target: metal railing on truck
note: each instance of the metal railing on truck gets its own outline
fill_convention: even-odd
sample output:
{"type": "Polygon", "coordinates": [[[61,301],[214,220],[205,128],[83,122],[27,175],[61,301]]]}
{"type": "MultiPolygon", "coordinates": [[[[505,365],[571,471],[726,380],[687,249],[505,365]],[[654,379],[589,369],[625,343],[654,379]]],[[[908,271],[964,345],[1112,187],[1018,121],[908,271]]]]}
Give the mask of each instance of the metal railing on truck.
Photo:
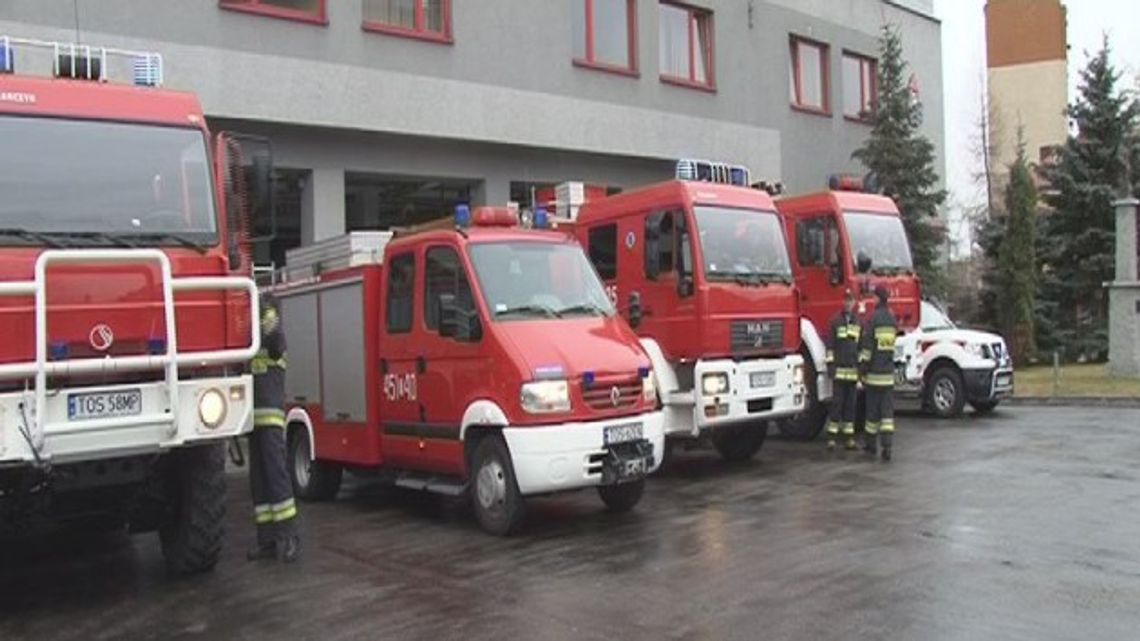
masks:
{"type": "Polygon", "coordinates": [[[85,249],[81,250],[46,250],[36,259],[35,280],[0,282],[0,297],[35,297],[35,361],[0,364],[0,380],[25,380],[34,376],[35,405],[33,417],[27,427],[35,454],[40,455],[47,435],[102,431],[153,424],[169,424],[171,435],[177,431],[179,367],[227,364],[251,360],[260,349],[259,302],[255,283],[251,278],[218,276],[173,278],[169,257],[158,249],[85,249]],[[69,360],[48,360],[47,295],[47,268],[54,264],[142,264],[157,263],[161,271],[166,332],[166,350],[164,354],[85,358],[69,360]],[[151,371],[165,368],[165,379],[171,411],[135,416],[46,423],[47,380],[49,376],[151,371]],[[177,332],[174,301],[174,293],[243,290],[249,294],[251,307],[250,344],[244,348],[178,353],[177,332]]]}

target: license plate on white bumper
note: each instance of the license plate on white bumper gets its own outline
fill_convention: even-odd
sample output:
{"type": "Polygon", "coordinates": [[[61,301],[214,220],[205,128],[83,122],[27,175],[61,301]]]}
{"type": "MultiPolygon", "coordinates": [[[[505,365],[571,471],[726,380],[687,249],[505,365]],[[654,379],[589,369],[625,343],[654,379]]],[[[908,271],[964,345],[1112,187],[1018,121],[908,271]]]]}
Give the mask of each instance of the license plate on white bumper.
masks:
{"type": "Polygon", "coordinates": [[[133,416],[141,414],[142,408],[142,398],[140,389],[129,389],[105,392],[77,393],[68,395],[68,419],[74,421],[133,416]]]}
{"type": "Polygon", "coordinates": [[[752,389],[763,388],[770,388],[776,385],[776,372],[754,372],[750,374],[750,385],[752,389]]]}
{"type": "Polygon", "coordinates": [[[643,438],[643,425],[640,423],[627,423],[618,425],[608,426],[604,428],[604,443],[606,446],[640,440],[643,438]]]}

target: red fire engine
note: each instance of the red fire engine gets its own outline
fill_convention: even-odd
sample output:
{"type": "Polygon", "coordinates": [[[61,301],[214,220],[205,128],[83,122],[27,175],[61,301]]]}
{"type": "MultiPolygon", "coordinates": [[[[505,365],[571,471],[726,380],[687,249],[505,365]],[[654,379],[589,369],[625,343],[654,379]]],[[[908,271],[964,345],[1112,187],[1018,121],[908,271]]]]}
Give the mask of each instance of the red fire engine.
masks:
{"type": "Polygon", "coordinates": [[[242,184],[268,186],[268,164],[257,170],[228,163],[238,157],[236,143],[222,137],[213,151],[200,105],[193,96],[160,90],[163,60],[155,54],[0,37],[0,219],[0,409],[0,526],[25,524],[42,516],[159,531],[168,567],[177,574],[205,570],[216,564],[222,541],[225,441],[251,429],[251,378],[243,373],[244,363],[258,351],[256,291],[237,229],[246,227],[229,201],[244,200],[242,184]],[[134,73],[135,86],[110,82],[119,72],[134,73]]]}
{"type": "Polygon", "coordinates": [[[507,208],[458,208],[456,227],[393,236],[387,232],[358,232],[293,251],[286,261],[286,283],[275,288],[289,345],[288,414],[291,469],[299,497],[324,500],[336,496],[344,468],[385,472],[398,486],[457,496],[468,491],[478,520],[489,533],[508,534],[521,523],[526,496],[594,486],[610,510],[630,510],[642,496],[645,476],[660,464],[665,446],[651,362],[624,321],[618,317],[579,245],[563,233],[519,229],[517,213],[507,208]]]}
{"type": "Polygon", "coordinates": [[[584,203],[571,225],[616,303],[622,306],[651,359],[660,384],[667,437],[690,439],[708,435],[725,460],[750,459],[763,445],[769,420],[795,415],[803,410],[805,399],[803,358],[800,354],[800,315],[781,222],[769,193],[750,188],[748,171],[741,167],[697,161],[680,161],[676,180],[584,203]]]}
{"type": "Polygon", "coordinates": [[[779,428],[787,435],[805,439],[814,438],[824,426],[826,419],[825,401],[831,398],[831,385],[826,376],[824,338],[831,320],[842,308],[845,289],[850,289],[860,297],[858,313],[865,318],[873,307],[872,290],[881,285],[889,289],[891,310],[903,332],[912,331],[918,326],[921,297],[920,283],[914,271],[909,244],[896,204],[888,197],[864,192],[862,181],[844,177],[832,178],[832,191],[779,199],[777,206],[784,219],[804,321],[804,345],[808,361],[809,409],[796,420],[783,423],[779,428]]]}

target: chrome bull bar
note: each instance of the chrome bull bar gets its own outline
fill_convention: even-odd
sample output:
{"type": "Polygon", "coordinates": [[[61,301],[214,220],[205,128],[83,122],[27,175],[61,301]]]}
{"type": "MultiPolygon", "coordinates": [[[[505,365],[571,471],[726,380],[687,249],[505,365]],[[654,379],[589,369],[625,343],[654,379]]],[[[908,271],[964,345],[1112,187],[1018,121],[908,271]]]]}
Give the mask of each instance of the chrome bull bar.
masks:
{"type": "Polygon", "coordinates": [[[163,251],[155,249],[84,249],[80,250],[48,250],[39,255],[35,268],[35,280],[0,282],[0,297],[35,297],[35,361],[0,364],[0,380],[19,380],[34,377],[35,412],[26,425],[35,454],[41,455],[47,434],[105,430],[155,424],[167,424],[172,435],[177,431],[179,367],[215,365],[248,361],[260,350],[259,302],[257,289],[253,279],[240,277],[195,277],[173,278],[170,259],[163,251]],[[47,270],[50,264],[142,264],[157,263],[161,271],[166,339],[166,350],[163,354],[58,360],[48,361],[47,310],[47,270]],[[92,419],[58,423],[45,423],[48,376],[150,371],[164,369],[170,411],[129,417],[92,419]],[[251,300],[250,343],[246,348],[181,353],[177,349],[177,331],[174,300],[175,292],[231,291],[246,290],[251,300]]]}

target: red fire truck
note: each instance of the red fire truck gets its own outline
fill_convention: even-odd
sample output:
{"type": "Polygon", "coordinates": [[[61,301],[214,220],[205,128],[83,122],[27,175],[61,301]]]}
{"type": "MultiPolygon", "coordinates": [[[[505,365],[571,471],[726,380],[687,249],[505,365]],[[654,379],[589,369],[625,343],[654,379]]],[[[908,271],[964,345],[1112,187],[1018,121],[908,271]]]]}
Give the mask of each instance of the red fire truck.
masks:
{"type": "Polygon", "coordinates": [[[860,296],[859,315],[866,318],[873,307],[872,291],[881,284],[890,290],[890,305],[902,331],[912,331],[918,326],[921,297],[920,283],[914,271],[909,244],[896,204],[888,197],[864,192],[861,180],[837,177],[831,180],[833,191],[781,199],[776,203],[784,219],[804,321],[804,347],[807,359],[809,390],[809,409],[796,420],[780,423],[780,430],[790,436],[807,439],[816,437],[826,422],[826,402],[831,396],[831,385],[826,376],[824,338],[831,320],[842,308],[845,289],[850,289],[860,296]]]}
{"type": "Polygon", "coordinates": [[[275,287],[289,344],[288,434],[294,484],[300,498],[329,499],[337,494],[343,470],[381,472],[401,487],[456,496],[468,492],[480,525],[493,534],[510,534],[524,519],[524,497],[594,486],[610,510],[630,510],[642,496],[645,476],[661,463],[665,442],[651,362],[624,321],[618,317],[579,245],[563,233],[519,229],[517,213],[509,208],[458,209],[455,227],[393,235],[386,232],[359,232],[293,251],[286,261],[286,283],[275,287]]]}
{"type": "Polygon", "coordinates": [[[676,180],[584,203],[571,224],[616,304],[621,305],[652,360],[661,388],[666,435],[676,440],[709,436],[725,460],[748,460],[762,447],[769,421],[801,413],[805,403],[804,360],[800,353],[800,316],[782,224],[769,193],[748,187],[750,173],[742,167],[698,161],[680,161],[676,180]]]}
{"type": "Polygon", "coordinates": [[[2,37],[0,45],[0,305],[0,527],[26,527],[44,517],[159,532],[169,570],[185,574],[212,568],[218,559],[223,533],[225,441],[251,429],[251,378],[243,373],[244,363],[258,351],[257,298],[237,228],[248,229],[232,204],[269,183],[268,164],[230,163],[241,156],[235,142],[219,137],[214,149],[199,103],[193,96],[161,90],[162,61],[159,55],[2,37]],[[121,73],[134,75],[134,86],[111,82],[121,73]]]}

